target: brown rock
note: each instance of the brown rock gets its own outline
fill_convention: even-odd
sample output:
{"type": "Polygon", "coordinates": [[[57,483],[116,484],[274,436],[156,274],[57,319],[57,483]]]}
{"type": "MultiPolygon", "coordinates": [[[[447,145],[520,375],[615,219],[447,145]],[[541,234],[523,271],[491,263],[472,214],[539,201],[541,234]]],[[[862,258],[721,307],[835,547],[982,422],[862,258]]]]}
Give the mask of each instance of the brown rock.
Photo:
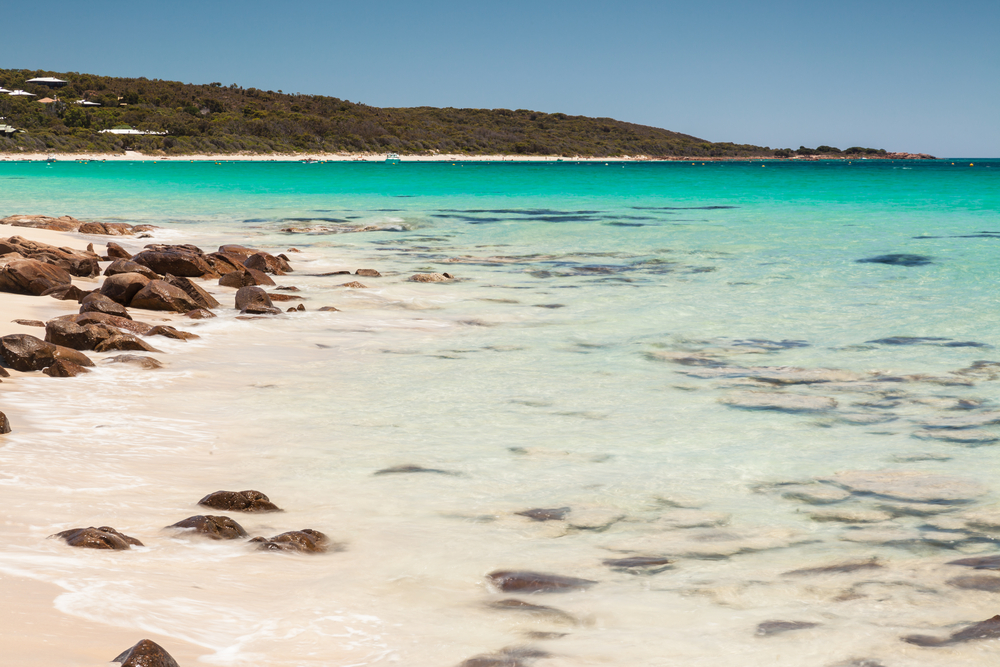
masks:
{"type": "Polygon", "coordinates": [[[142,275],[151,280],[160,279],[159,275],[147,267],[132,261],[123,259],[115,259],[104,271],[104,276],[110,276],[129,273],[137,273],[142,275]]]}
{"type": "Polygon", "coordinates": [[[109,241],[107,244],[107,252],[108,256],[114,259],[122,259],[129,260],[132,258],[132,254],[127,251],[120,245],[114,242],[109,241]]]}
{"type": "Polygon", "coordinates": [[[355,271],[355,275],[366,277],[382,277],[379,271],[372,269],[359,269],[355,271]]]}
{"type": "MultiPolygon", "coordinates": [[[[131,316],[123,304],[101,293],[92,293],[84,297],[81,301],[80,314],[93,313],[101,313],[125,319],[131,319],[131,316]]],[[[118,292],[110,290],[121,298],[132,298],[125,292],[118,292]]],[[[138,275],[136,274],[126,274],[129,275],[138,275]]]]}
{"type": "Polygon", "coordinates": [[[457,474],[448,470],[427,468],[419,465],[411,464],[403,464],[378,470],[372,475],[403,474],[424,473],[448,475],[455,475],[457,474]]]}
{"type": "Polygon", "coordinates": [[[243,264],[248,268],[275,275],[284,275],[292,270],[288,262],[265,252],[257,252],[246,259],[243,264]]]}
{"type": "Polygon", "coordinates": [[[80,302],[89,294],[95,293],[92,291],[85,291],[76,286],[71,284],[65,285],[58,285],[44,291],[40,296],[48,296],[59,300],[74,301],[80,302]]]}
{"type": "Polygon", "coordinates": [[[205,259],[210,263],[216,273],[222,275],[236,271],[241,271],[244,267],[242,262],[246,259],[243,256],[229,253],[216,252],[205,255],[205,259]]]}
{"type": "Polygon", "coordinates": [[[159,645],[148,639],[144,639],[122,653],[111,661],[121,663],[123,667],[179,667],[178,663],[159,645]]]}
{"type": "Polygon", "coordinates": [[[298,287],[294,286],[277,286],[274,290],[283,291],[288,291],[297,292],[301,290],[298,287]]]}
{"type": "Polygon", "coordinates": [[[150,278],[138,273],[124,273],[108,276],[105,280],[100,289],[101,294],[124,306],[130,305],[132,298],[151,282],[150,278]]]}
{"type": "Polygon", "coordinates": [[[244,267],[240,269],[224,275],[220,278],[219,283],[222,286],[238,288],[248,286],[266,285],[271,286],[275,285],[274,281],[266,274],[255,269],[244,267]]]}
{"type": "Polygon", "coordinates": [[[65,247],[58,247],[16,236],[5,239],[0,239],[0,256],[15,252],[26,258],[34,259],[63,269],[72,275],[82,277],[93,277],[99,274],[99,258],[95,253],[88,251],[81,251],[65,247]]]}
{"type": "Polygon", "coordinates": [[[120,333],[101,342],[94,348],[96,352],[123,351],[143,351],[161,353],[162,351],[151,346],[151,345],[131,334],[124,333],[120,333]]]}
{"type": "Polygon", "coordinates": [[[318,309],[318,311],[337,312],[342,312],[338,308],[331,306],[323,306],[318,309]]]}
{"type": "Polygon", "coordinates": [[[288,302],[289,301],[299,301],[303,300],[303,297],[295,295],[278,294],[274,293],[268,293],[269,297],[272,301],[288,302]]]}
{"type": "Polygon", "coordinates": [[[223,491],[218,491],[210,494],[201,499],[197,504],[215,509],[231,511],[256,512],[274,512],[282,510],[269,501],[268,497],[259,491],[251,490],[239,491],[241,492],[223,491]]]}
{"type": "Polygon", "coordinates": [[[123,354],[103,360],[102,364],[110,364],[123,363],[140,366],[142,368],[148,370],[153,370],[163,368],[163,364],[154,358],[139,355],[123,354]]]}
{"type": "Polygon", "coordinates": [[[6,415],[2,412],[0,412],[0,435],[10,433],[12,429],[11,428],[10,423],[6,415]]]}
{"type": "Polygon", "coordinates": [[[70,348],[59,345],[55,345],[54,355],[56,360],[65,360],[83,366],[90,367],[95,366],[91,359],[81,352],[70,348]]]}
{"type": "Polygon", "coordinates": [[[183,290],[164,281],[156,280],[150,282],[133,297],[130,303],[131,307],[150,310],[165,311],[184,313],[199,307],[183,290]]]}
{"type": "Polygon", "coordinates": [[[198,248],[188,245],[176,245],[174,246],[154,246],[133,256],[132,261],[145,265],[157,273],[162,275],[169,274],[186,277],[200,277],[213,278],[218,276],[203,254],[198,248]]]}
{"type": "Polygon", "coordinates": [[[187,341],[188,340],[200,338],[198,335],[191,333],[178,330],[172,326],[164,325],[159,325],[152,328],[147,335],[152,336],[158,335],[174,339],[187,341]]]}
{"type": "Polygon", "coordinates": [[[547,592],[558,592],[583,589],[598,583],[596,581],[528,571],[495,571],[486,576],[491,583],[503,592],[520,592],[524,593],[547,592]]]}
{"type": "Polygon", "coordinates": [[[229,244],[218,247],[218,252],[221,253],[238,256],[245,260],[258,252],[258,250],[239,245],[229,244]]]}
{"type": "Polygon", "coordinates": [[[194,319],[207,319],[216,317],[216,315],[210,311],[202,308],[198,308],[185,313],[185,316],[194,319]]]}
{"type": "Polygon", "coordinates": [[[141,335],[146,335],[154,327],[151,324],[97,311],[91,311],[76,315],[70,316],[75,323],[82,325],[93,323],[100,323],[109,325],[118,329],[141,335]]]}
{"type": "Polygon", "coordinates": [[[66,270],[34,259],[12,260],[0,269],[0,292],[7,292],[19,294],[40,295],[51,288],[61,285],[71,284],[72,277],[66,270]]]}
{"type": "MultiPolygon", "coordinates": [[[[550,653],[542,650],[524,646],[516,646],[512,647],[506,647],[494,653],[477,655],[460,663],[458,667],[530,667],[536,659],[551,657],[550,653]]],[[[555,634],[561,636],[561,632],[555,634]]]]}
{"type": "Polygon", "coordinates": [[[55,363],[43,370],[43,374],[53,377],[73,377],[90,371],[88,369],[73,362],[62,359],[57,359],[55,363]]]}
{"type": "Polygon", "coordinates": [[[193,301],[201,308],[208,309],[217,308],[221,305],[215,298],[189,278],[178,276],[168,274],[164,279],[167,283],[184,291],[189,297],[193,301]]]}
{"type": "Polygon", "coordinates": [[[19,319],[15,319],[11,322],[24,326],[43,327],[47,326],[44,322],[37,320],[19,319]]]}
{"type": "Polygon", "coordinates": [[[81,222],[69,216],[64,216],[57,218],[41,215],[14,215],[0,220],[0,224],[18,227],[26,227],[51,230],[56,231],[77,231],[81,224],[81,222]]]}
{"type": "Polygon", "coordinates": [[[291,313],[297,312],[296,309],[297,308],[291,307],[289,308],[288,308],[286,312],[291,313]]]}
{"type": "Polygon", "coordinates": [[[24,334],[11,334],[0,338],[0,355],[7,366],[22,372],[27,372],[41,370],[53,364],[56,359],[56,346],[30,335],[24,334]]]}
{"type": "Polygon", "coordinates": [[[53,320],[45,324],[46,332],[44,341],[77,350],[94,350],[100,342],[119,334],[118,330],[108,325],[99,323],[91,323],[83,325],[67,320],[53,320]]]}
{"type": "Polygon", "coordinates": [[[446,273],[419,273],[413,275],[408,279],[409,281],[426,283],[429,282],[447,282],[454,279],[453,275],[446,273]]]}
{"type": "Polygon", "coordinates": [[[350,282],[339,285],[341,287],[351,288],[358,289],[367,288],[367,286],[359,282],[355,281],[350,282]]]}
{"type": "Polygon", "coordinates": [[[776,620],[769,620],[758,624],[756,631],[756,635],[761,636],[771,636],[791,631],[815,627],[821,624],[813,622],[776,620]]]}
{"type": "Polygon", "coordinates": [[[321,532],[311,529],[303,529],[284,533],[269,539],[261,537],[254,538],[250,541],[258,544],[258,549],[263,550],[283,551],[313,553],[322,553],[327,551],[329,547],[329,538],[321,532]]]}
{"type": "Polygon", "coordinates": [[[189,529],[195,534],[201,535],[216,540],[225,540],[242,538],[248,536],[247,532],[237,523],[228,517],[212,515],[196,515],[178,522],[167,528],[174,528],[189,529]]]}
{"type": "Polygon", "coordinates": [[[243,313],[258,314],[274,314],[281,313],[280,309],[275,308],[268,295],[262,288],[254,286],[246,286],[240,288],[237,292],[235,298],[235,307],[243,313]]]}
{"type": "Polygon", "coordinates": [[[562,507],[560,508],[554,508],[550,509],[538,508],[521,511],[514,514],[527,517],[535,521],[541,522],[559,520],[564,520],[571,510],[571,507],[562,507]]]}
{"type": "Polygon", "coordinates": [[[71,546],[85,548],[120,550],[126,550],[133,546],[144,546],[139,540],[125,535],[110,527],[103,526],[98,528],[93,527],[72,529],[60,532],[50,537],[63,539],[71,546]]]}

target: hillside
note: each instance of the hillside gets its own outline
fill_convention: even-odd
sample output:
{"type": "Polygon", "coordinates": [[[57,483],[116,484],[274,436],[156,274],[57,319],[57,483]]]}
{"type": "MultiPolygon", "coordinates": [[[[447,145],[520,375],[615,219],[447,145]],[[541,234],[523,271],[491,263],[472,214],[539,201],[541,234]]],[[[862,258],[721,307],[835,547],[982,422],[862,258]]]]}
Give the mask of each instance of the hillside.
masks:
{"type": "MultiPolygon", "coordinates": [[[[306,152],[397,152],[404,155],[441,153],[584,156],[606,157],[620,155],[724,157],[786,157],[799,151],[712,142],[676,132],[609,119],[510,109],[379,108],[326,96],[292,94],[214,83],[199,85],[160,80],[120,78],[74,73],[0,69],[0,87],[32,93],[34,97],[0,94],[0,123],[22,131],[9,136],[0,135],[0,152],[119,152],[125,149],[164,154],[306,152]],[[34,77],[55,77],[69,83],[57,89],[26,83],[34,77]],[[100,133],[117,127],[159,133],[155,135],[127,135],[100,133]]],[[[877,155],[886,151],[856,148],[849,152],[877,155]]]]}

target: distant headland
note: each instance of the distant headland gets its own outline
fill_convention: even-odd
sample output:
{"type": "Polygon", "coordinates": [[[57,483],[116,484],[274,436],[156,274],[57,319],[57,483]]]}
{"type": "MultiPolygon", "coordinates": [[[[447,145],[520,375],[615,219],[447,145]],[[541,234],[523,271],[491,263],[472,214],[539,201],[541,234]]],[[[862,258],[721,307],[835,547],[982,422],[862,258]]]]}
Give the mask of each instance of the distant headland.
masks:
{"type": "Polygon", "coordinates": [[[634,159],[638,160],[853,159],[936,159],[928,154],[892,152],[870,147],[773,148],[727,142],[711,142],[686,134],[616,120],[518,109],[380,108],[327,96],[282,93],[213,82],[201,85],[142,78],[119,78],[77,73],[0,69],[0,154],[15,157],[43,154],[84,154],[89,157],[133,154],[143,157],[235,156],[265,158],[279,156],[294,158],[305,155],[360,159],[390,152],[426,160],[468,159],[488,156],[493,159],[634,159]]]}

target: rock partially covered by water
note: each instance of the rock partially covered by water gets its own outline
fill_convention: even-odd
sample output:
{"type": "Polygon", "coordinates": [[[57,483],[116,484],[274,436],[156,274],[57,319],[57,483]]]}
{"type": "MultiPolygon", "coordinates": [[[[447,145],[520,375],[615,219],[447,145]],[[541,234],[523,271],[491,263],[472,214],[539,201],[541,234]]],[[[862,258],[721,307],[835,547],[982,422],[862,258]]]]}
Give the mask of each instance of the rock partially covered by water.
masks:
{"type": "Polygon", "coordinates": [[[411,276],[408,280],[414,282],[420,282],[424,283],[433,282],[448,282],[453,280],[454,276],[449,273],[419,273],[411,276]]]}
{"type": "Polygon", "coordinates": [[[148,639],[143,639],[116,657],[111,662],[121,663],[123,667],[179,667],[178,663],[159,645],[148,639]]]}
{"type": "Polygon", "coordinates": [[[255,286],[246,286],[240,288],[237,292],[235,298],[235,307],[243,313],[254,314],[278,314],[283,311],[274,307],[268,295],[262,288],[255,286]]]}
{"type": "Polygon", "coordinates": [[[932,263],[932,258],[927,256],[903,253],[894,253],[857,260],[858,263],[877,263],[898,266],[920,266],[932,263]]]}
{"type": "Polygon", "coordinates": [[[974,569],[995,570],[1000,570],[1000,555],[992,555],[994,556],[973,557],[960,559],[948,562],[947,564],[971,567],[974,569]]]}
{"type": "Polygon", "coordinates": [[[258,491],[252,490],[245,490],[240,492],[226,491],[218,491],[210,494],[201,499],[197,504],[215,509],[232,511],[255,512],[274,512],[282,510],[272,503],[266,495],[258,491]]]}
{"type": "Polygon", "coordinates": [[[135,365],[147,370],[153,370],[163,368],[163,364],[154,358],[145,356],[128,354],[122,354],[106,359],[101,363],[106,364],[112,364],[121,363],[135,365]]]}
{"type": "Polygon", "coordinates": [[[11,428],[9,420],[6,415],[2,412],[0,412],[0,435],[6,434],[11,432],[11,428]]]}
{"type": "Polygon", "coordinates": [[[381,469],[372,474],[377,475],[398,474],[421,473],[426,473],[448,475],[454,475],[457,473],[441,469],[427,468],[422,466],[411,464],[404,464],[381,469]]]}
{"type": "Polygon", "coordinates": [[[357,269],[354,275],[365,277],[381,277],[380,272],[374,269],[357,269]]]}
{"type": "Polygon", "coordinates": [[[264,550],[309,553],[325,553],[330,547],[330,539],[324,534],[310,528],[283,533],[269,539],[258,536],[250,541],[258,545],[257,549],[264,550]]]}
{"type": "Polygon", "coordinates": [[[572,577],[528,571],[495,571],[486,576],[497,589],[503,592],[537,593],[542,592],[560,592],[585,589],[599,582],[572,577]]]}
{"type": "Polygon", "coordinates": [[[982,484],[967,479],[914,471],[877,470],[873,471],[846,471],[835,474],[827,480],[858,494],[875,495],[909,502],[930,503],[965,503],[985,494],[987,490],[982,484]]]}
{"type": "Polygon", "coordinates": [[[669,569],[674,560],[661,556],[634,556],[630,557],[613,559],[606,559],[601,562],[613,570],[635,574],[643,574],[647,575],[656,574],[669,569]]]}
{"type": "Polygon", "coordinates": [[[986,620],[969,626],[944,638],[940,638],[924,635],[911,635],[903,637],[902,640],[908,643],[924,647],[938,647],[978,640],[1000,638],[1000,614],[986,620]]]}
{"type": "Polygon", "coordinates": [[[742,392],[733,392],[720,399],[723,404],[738,408],[756,410],[771,410],[787,412],[819,412],[831,410],[837,407],[837,402],[832,398],[820,396],[811,396],[774,392],[740,391],[742,392]]]}
{"type": "Polygon", "coordinates": [[[463,661],[458,667],[529,667],[535,660],[551,656],[549,652],[529,647],[519,647],[504,648],[494,653],[478,655],[463,661]]]}
{"type": "Polygon", "coordinates": [[[242,538],[248,536],[247,532],[236,522],[228,517],[213,515],[196,515],[185,519],[167,527],[184,529],[194,534],[200,535],[215,540],[226,540],[242,538]]]}
{"type": "Polygon", "coordinates": [[[946,583],[957,588],[968,590],[976,590],[988,592],[1000,592],[1000,577],[987,575],[970,575],[949,579],[946,583]]]}
{"type": "Polygon", "coordinates": [[[139,540],[125,535],[110,527],[103,526],[96,528],[92,527],[72,529],[60,532],[50,537],[63,539],[71,546],[75,547],[112,550],[126,550],[133,546],[144,546],[139,540]]]}
{"type": "Polygon", "coordinates": [[[798,569],[783,573],[787,576],[811,576],[833,574],[851,573],[862,570],[875,569],[879,569],[883,567],[877,560],[873,559],[868,561],[839,563],[832,565],[798,569]]]}
{"type": "Polygon", "coordinates": [[[292,269],[288,262],[282,258],[274,256],[263,251],[259,251],[247,257],[243,264],[245,267],[266,273],[280,276],[292,271],[292,269]]]}
{"type": "Polygon", "coordinates": [[[530,520],[542,522],[547,521],[556,521],[565,519],[572,509],[569,507],[547,509],[541,508],[537,508],[516,512],[516,515],[528,517],[530,520]]]}
{"type": "Polygon", "coordinates": [[[505,599],[487,602],[486,605],[488,608],[500,611],[508,611],[545,617],[554,620],[569,623],[576,623],[577,619],[568,613],[550,606],[532,604],[524,601],[512,598],[505,599]]]}
{"type": "Polygon", "coordinates": [[[55,363],[43,370],[43,373],[51,377],[74,377],[81,374],[89,372],[87,368],[74,362],[63,359],[57,359],[55,363]]]}
{"type": "Polygon", "coordinates": [[[168,275],[163,279],[169,284],[185,292],[192,301],[196,303],[199,308],[210,309],[219,307],[221,304],[211,295],[189,278],[181,276],[168,275]]]}
{"type": "Polygon", "coordinates": [[[266,274],[258,270],[245,267],[240,268],[225,274],[219,280],[219,285],[229,287],[238,288],[246,286],[275,285],[275,281],[266,274]]]}
{"type": "Polygon", "coordinates": [[[938,417],[920,421],[919,423],[926,429],[967,429],[996,424],[1000,423],[1000,411],[984,411],[982,412],[975,412],[953,417],[938,417]]]}
{"type": "Polygon", "coordinates": [[[122,351],[135,351],[162,352],[144,341],[129,333],[119,333],[101,342],[95,347],[95,351],[99,352],[122,351]]]}

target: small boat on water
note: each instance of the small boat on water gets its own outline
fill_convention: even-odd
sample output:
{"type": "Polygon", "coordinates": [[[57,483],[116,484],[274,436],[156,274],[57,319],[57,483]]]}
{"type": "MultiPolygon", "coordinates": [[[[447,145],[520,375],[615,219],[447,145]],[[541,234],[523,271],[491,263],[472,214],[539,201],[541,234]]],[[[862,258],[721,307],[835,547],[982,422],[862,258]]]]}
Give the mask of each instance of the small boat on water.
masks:
{"type": "Polygon", "coordinates": [[[400,157],[397,153],[393,152],[387,154],[385,161],[387,163],[394,164],[398,164],[400,161],[400,157]]]}

